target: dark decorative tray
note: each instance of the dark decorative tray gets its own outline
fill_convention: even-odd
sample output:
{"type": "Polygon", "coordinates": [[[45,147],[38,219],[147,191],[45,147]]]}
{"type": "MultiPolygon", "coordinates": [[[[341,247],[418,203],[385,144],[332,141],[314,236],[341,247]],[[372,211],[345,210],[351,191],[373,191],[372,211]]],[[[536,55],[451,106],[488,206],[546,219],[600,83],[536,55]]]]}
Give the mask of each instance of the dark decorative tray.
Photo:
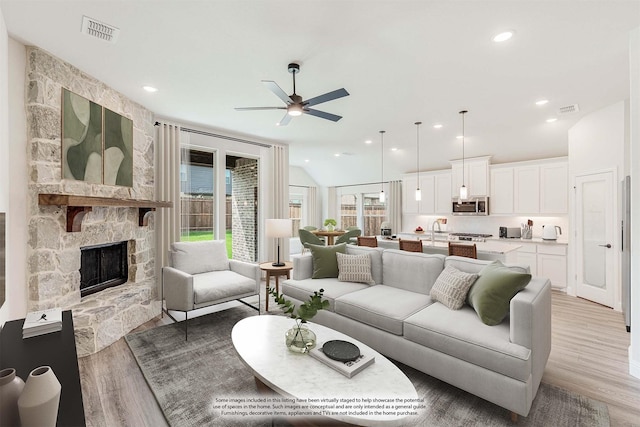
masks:
{"type": "Polygon", "coordinates": [[[331,340],[333,341],[328,341],[324,344],[322,349],[325,355],[330,358],[342,362],[347,362],[356,360],[360,356],[360,352],[359,348],[355,345],[349,342],[341,340],[331,340]]]}

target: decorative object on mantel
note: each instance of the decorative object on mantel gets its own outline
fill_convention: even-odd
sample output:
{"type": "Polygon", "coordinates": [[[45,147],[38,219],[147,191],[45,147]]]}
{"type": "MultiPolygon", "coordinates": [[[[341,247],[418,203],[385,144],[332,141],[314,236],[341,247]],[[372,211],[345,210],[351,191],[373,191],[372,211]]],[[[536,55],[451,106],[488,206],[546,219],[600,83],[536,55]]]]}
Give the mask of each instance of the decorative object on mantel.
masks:
{"type": "Polygon", "coordinates": [[[61,385],[50,366],[42,366],[32,370],[28,377],[23,391],[18,400],[18,405],[21,423],[21,427],[52,427],[56,426],[60,398],[61,390],[61,385]]]}
{"type": "Polygon", "coordinates": [[[318,291],[314,291],[314,295],[310,296],[309,300],[303,303],[296,309],[294,303],[284,298],[283,294],[278,294],[277,289],[269,287],[267,292],[274,297],[275,301],[281,308],[284,314],[288,315],[296,321],[296,325],[287,331],[285,335],[285,344],[290,351],[306,354],[316,346],[316,336],[305,324],[316,315],[319,310],[325,309],[329,308],[329,300],[322,300],[324,289],[318,291]]]}
{"type": "Polygon", "coordinates": [[[337,224],[336,220],[332,218],[328,218],[324,220],[324,225],[327,229],[327,231],[334,231],[334,229],[337,224]]]}
{"type": "Polygon", "coordinates": [[[379,199],[380,203],[385,203],[386,199],[384,191],[384,158],[383,137],[385,132],[386,131],[383,130],[379,131],[381,140],[381,191],[379,195],[379,199]]]}
{"type": "Polygon", "coordinates": [[[0,371],[0,426],[16,426],[20,423],[18,407],[18,399],[24,388],[24,381],[16,375],[16,370],[12,368],[8,368],[0,371]]]}
{"type": "Polygon", "coordinates": [[[462,184],[459,191],[459,201],[467,200],[468,196],[468,190],[466,186],[465,187],[464,175],[465,145],[465,122],[464,115],[469,112],[467,110],[463,110],[458,113],[462,115],[462,184]]]}
{"type": "Polygon", "coordinates": [[[62,87],[62,178],[83,181],[90,183],[133,187],[133,124],[132,120],[97,104],[62,87]]]}
{"type": "Polygon", "coordinates": [[[125,207],[138,208],[139,212],[139,226],[144,226],[148,225],[148,213],[158,208],[169,208],[173,207],[173,202],[144,200],[122,199],[103,197],[87,196],[64,194],[41,194],[39,196],[39,205],[46,205],[67,206],[67,222],[66,232],[72,232],[81,231],[81,226],[84,215],[92,210],[92,207],[97,206],[125,207]]]}
{"type": "Polygon", "coordinates": [[[420,179],[419,170],[419,161],[420,157],[419,142],[419,128],[422,123],[423,122],[415,122],[417,134],[417,150],[416,163],[417,185],[415,193],[415,200],[417,201],[421,201],[420,179]]]}

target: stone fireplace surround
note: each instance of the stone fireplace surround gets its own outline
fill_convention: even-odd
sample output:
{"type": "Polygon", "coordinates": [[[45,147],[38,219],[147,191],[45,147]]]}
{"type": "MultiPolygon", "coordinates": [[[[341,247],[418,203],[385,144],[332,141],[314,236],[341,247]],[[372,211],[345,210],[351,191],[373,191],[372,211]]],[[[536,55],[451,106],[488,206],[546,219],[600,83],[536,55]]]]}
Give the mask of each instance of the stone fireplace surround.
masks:
{"type": "Polygon", "coordinates": [[[155,240],[153,214],[146,226],[138,226],[138,209],[125,207],[95,207],[84,216],[81,232],[66,232],[66,209],[62,206],[43,206],[38,204],[38,194],[43,193],[59,193],[127,199],[154,200],[154,133],[152,113],[104,84],[65,62],[36,47],[27,47],[26,95],[29,186],[28,228],[28,263],[27,267],[28,307],[29,311],[55,307],[73,311],[77,351],[80,357],[97,352],[119,339],[131,330],[161,313],[155,273],[155,240]],[[101,185],[61,179],[61,91],[63,87],[134,120],[134,182],[132,188],[101,185]],[[80,298],[80,247],[109,243],[128,240],[129,275],[128,283],[80,298]]]}

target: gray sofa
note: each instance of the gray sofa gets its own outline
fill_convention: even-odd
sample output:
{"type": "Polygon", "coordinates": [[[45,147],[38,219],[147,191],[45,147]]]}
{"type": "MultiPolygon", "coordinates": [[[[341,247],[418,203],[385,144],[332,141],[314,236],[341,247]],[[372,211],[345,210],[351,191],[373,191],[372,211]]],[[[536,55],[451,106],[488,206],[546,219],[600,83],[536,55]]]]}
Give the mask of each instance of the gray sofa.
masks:
{"type": "MultiPolygon", "coordinates": [[[[497,326],[486,326],[471,307],[465,304],[460,310],[451,310],[441,303],[432,301],[429,294],[432,286],[444,268],[450,265],[465,272],[476,273],[490,262],[453,256],[433,255],[388,249],[362,247],[347,245],[346,254],[370,254],[374,285],[340,281],[336,278],[312,279],[313,262],[310,254],[293,256],[293,278],[282,282],[281,289],[284,295],[295,303],[305,302],[314,291],[324,288],[324,298],[330,302],[330,309],[319,311],[312,321],[340,331],[361,341],[387,356],[523,416],[527,416],[539,386],[551,347],[551,285],[548,279],[533,277],[526,287],[511,300],[509,316],[497,326]]],[[[509,266],[516,271],[529,272],[528,267],[509,266]]]]}

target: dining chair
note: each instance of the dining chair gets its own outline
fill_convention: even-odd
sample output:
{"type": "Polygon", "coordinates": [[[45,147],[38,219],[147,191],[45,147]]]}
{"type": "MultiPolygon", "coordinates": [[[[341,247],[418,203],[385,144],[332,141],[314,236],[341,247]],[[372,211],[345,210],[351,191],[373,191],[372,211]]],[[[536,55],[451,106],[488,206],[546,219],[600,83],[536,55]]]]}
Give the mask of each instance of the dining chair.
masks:
{"type": "Polygon", "coordinates": [[[308,226],[304,226],[303,229],[309,231],[317,230],[317,227],[309,225],[308,226]]]}
{"type": "Polygon", "coordinates": [[[378,246],[377,241],[377,237],[375,236],[358,236],[357,239],[357,245],[359,246],[376,247],[378,246]]]}
{"type": "Polygon", "coordinates": [[[355,230],[359,230],[359,227],[357,226],[349,226],[344,230],[348,231],[355,230]]]}
{"type": "Polygon", "coordinates": [[[304,254],[307,249],[305,245],[307,243],[317,245],[325,245],[325,242],[315,235],[309,231],[304,229],[299,229],[299,237],[303,247],[302,252],[304,254]]]}
{"type": "Polygon", "coordinates": [[[354,229],[352,230],[346,231],[346,233],[340,236],[335,240],[335,244],[345,243],[350,244],[348,243],[352,243],[352,239],[356,238],[356,237],[360,236],[362,230],[358,229],[354,229]]]}
{"type": "Polygon", "coordinates": [[[400,239],[399,242],[399,249],[401,250],[413,252],[422,252],[422,241],[420,240],[414,240],[400,239]]]}
{"type": "Polygon", "coordinates": [[[448,254],[451,255],[466,257],[477,259],[477,249],[475,244],[463,244],[448,242],[448,254]]]}

